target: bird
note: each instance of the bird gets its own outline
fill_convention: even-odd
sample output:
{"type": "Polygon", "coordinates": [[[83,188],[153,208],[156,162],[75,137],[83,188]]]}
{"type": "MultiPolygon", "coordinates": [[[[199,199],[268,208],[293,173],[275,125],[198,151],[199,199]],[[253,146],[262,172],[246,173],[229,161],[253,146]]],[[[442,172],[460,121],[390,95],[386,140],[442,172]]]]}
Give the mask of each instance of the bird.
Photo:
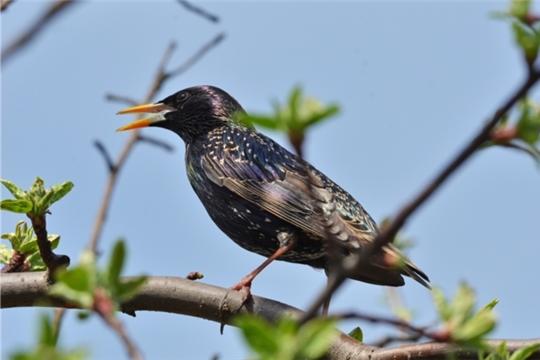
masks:
{"type": "MultiPolygon", "coordinates": [[[[328,276],[351,255],[359,253],[375,239],[379,231],[376,223],[357,200],[308,162],[288,150],[244,121],[246,113],[237,100],[222,89],[212,86],[194,86],[177,92],[158,102],[131,107],[116,114],[155,114],[121,127],[116,131],[122,131],[147,127],[161,127],[176,133],[185,142],[185,163],[187,176],[192,187],[212,220],[230,239],[243,248],[268,258],[231,288],[244,292],[244,302],[250,298],[252,281],[267,265],[276,260],[308,265],[317,269],[324,269],[328,276]]],[[[352,279],[371,284],[397,287],[405,284],[403,275],[410,277],[429,289],[429,277],[390,243],[386,245],[356,271],[349,271],[347,276],[352,279]]]]}

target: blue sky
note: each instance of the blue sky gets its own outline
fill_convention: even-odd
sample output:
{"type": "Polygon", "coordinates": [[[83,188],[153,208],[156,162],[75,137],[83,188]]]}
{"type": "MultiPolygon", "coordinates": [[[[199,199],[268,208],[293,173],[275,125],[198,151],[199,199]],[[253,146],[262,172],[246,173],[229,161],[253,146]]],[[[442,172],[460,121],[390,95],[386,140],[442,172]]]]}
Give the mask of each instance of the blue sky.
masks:
{"type": "MultiPolygon", "coordinates": [[[[170,69],[180,64],[219,32],[225,31],[227,39],[185,74],[166,83],[155,101],[188,86],[205,84],[217,86],[232,94],[248,111],[269,112],[273,99],[284,100],[294,84],[301,84],[307,94],[342,105],[340,115],[310,131],[305,150],[309,161],[353,195],[377,221],[399,210],[475,133],[482,125],[526,75],[521,58],[513,43],[507,22],[491,19],[490,12],[506,8],[504,2],[446,3],[388,2],[307,3],[301,2],[206,2],[202,6],[222,19],[215,25],[187,11],[174,1],[158,2],[85,2],[74,6],[42,33],[37,40],[2,66],[2,177],[27,188],[38,175],[49,185],[69,180],[76,184],[71,194],[53,207],[48,220],[49,232],[61,234],[60,251],[76,261],[88,241],[107,176],[104,161],[91,143],[98,138],[115,158],[130,134],[114,132],[132,118],[114,114],[125,105],[106,101],[104,95],[111,92],[139,99],[146,93],[165,48],[173,39],[179,45],[170,62],[170,69]]],[[[461,281],[467,281],[476,291],[480,305],[498,297],[499,322],[494,338],[528,338],[540,336],[540,268],[539,255],[540,171],[529,157],[511,150],[491,149],[477,153],[407,223],[405,231],[416,240],[408,255],[430,276],[432,283],[452,295],[461,281]]],[[[185,276],[190,270],[204,273],[204,282],[228,288],[263,261],[261,257],[239,248],[213,225],[188,183],[183,163],[184,145],[175,134],[158,129],[145,129],[143,133],[175,145],[174,154],[146,144],[137,145],[121,174],[99,248],[107,253],[117,237],[126,238],[129,252],[126,274],[185,276]]],[[[248,354],[236,328],[226,328],[222,337],[218,324],[184,316],[140,312],[137,317],[119,316],[148,359],[196,358],[207,359],[218,353],[223,358],[245,358],[248,354]]],[[[305,266],[276,262],[255,280],[252,292],[304,309],[325,284],[325,275],[305,266]]],[[[113,333],[95,317],[82,324],[72,312],[67,315],[60,342],[67,347],[88,346],[94,359],[126,358],[124,349],[113,333]]],[[[350,281],[334,296],[331,311],[355,310],[388,316],[384,288],[350,281]]],[[[39,309],[2,310],[2,356],[34,342],[39,309]]],[[[4,47],[46,8],[43,2],[16,1],[2,16],[2,40],[4,47]]],[[[429,291],[410,280],[400,291],[405,303],[416,311],[415,324],[430,324],[436,319],[429,291]]],[[[360,323],[369,342],[391,332],[391,328],[360,323]]],[[[20,215],[2,214],[2,232],[12,231],[20,215]]],[[[340,326],[346,332],[359,324],[347,321],[340,326]]],[[[288,146],[282,135],[266,133],[288,146]]]]}

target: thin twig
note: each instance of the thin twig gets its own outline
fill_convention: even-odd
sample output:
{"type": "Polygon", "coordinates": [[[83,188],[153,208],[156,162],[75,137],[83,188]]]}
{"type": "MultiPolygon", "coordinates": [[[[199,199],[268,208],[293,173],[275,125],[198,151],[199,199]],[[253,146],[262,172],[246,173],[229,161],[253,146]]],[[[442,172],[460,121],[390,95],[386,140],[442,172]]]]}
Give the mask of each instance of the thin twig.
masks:
{"type": "Polygon", "coordinates": [[[2,11],[6,10],[9,5],[14,1],[12,0],[2,0],[1,3],[0,7],[0,11],[2,11]]]}
{"type": "Polygon", "coordinates": [[[304,323],[315,317],[319,309],[331,296],[335,290],[339,288],[346,278],[348,272],[361,267],[368,263],[371,256],[392,240],[411,214],[419,208],[471,155],[486,141],[490,140],[490,132],[499,122],[502,118],[536,83],[540,78],[540,71],[534,71],[529,73],[528,77],[525,81],[493,116],[492,118],[459,154],[410,202],[403,207],[393,219],[368,246],[366,246],[361,254],[348,258],[346,263],[339,267],[325,288],[319,294],[313,302],[300,322],[304,323]]]}
{"type": "Polygon", "coordinates": [[[123,96],[110,93],[105,95],[106,100],[111,101],[125,103],[129,105],[133,106],[138,104],[137,101],[128,97],[123,96]]]}
{"type": "Polygon", "coordinates": [[[61,326],[62,320],[67,310],[67,309],[63,308],[59,308],[54,311],[54,317],[52,327],[53,335],[56,342],[58,340],[61,326]]]}
{"type": "Polygon", "coordinates": [[[223,32],[217,35],[210,41],[199,49],[195,54],[180,66],[176,69],[168,73],[167,76],[171,77],[180,75],[201,59],[207,52],[217,46],[225,37],[225,33],[223,32]]]}
{"type": "Polygon", "coordinates": [[[146,142],[152,145],[154,145],[160,147],[165,150],[169,152],[173,152],[175,148],[171,145],[162,140],[158,139],[157,139],[139,134],[138,140],[142,142],[146,142]]]}
{"type": "MultiPolygon", "coordinates": [[[[98,242],[106,219],[112,196],[120,170],[124,164],[134,145],[139,141],[140,135],[139,130],[132,131],[117,160],[113,164],[113,169],[110,173],[94,225],[91,237],[89,243],[89,250],[96,252],[98,242]]],[[[223,38],[223,34],[219,34],[215,39],[206,44],[193,56],[175,70],[171,72],[166,72],[165,68],[176,46],[174,42],[169,45],[163,55],[158,67],[157,73],[152,84],[147,94],[141,103],[148,103],[154,98],[165,82],[173,77],[181,74],[194,64],[205,54],[219,43],[223,38]]],[[[125,97],[119,97],[125,100],[125,97]]]]}
{"type": "Polygon", "coordinates": [[[17,251],[15,251],[12,256],[9,262],[5,266],[4,265],[0,271],[0,273],[4,273],[21,272],[28,271],[30,267],[28,263],[26,262],[26,258],[24,255],[17,251]]]}
{"type": "Polygon", "coordinates": [[[408,331],[433,340],[436,341],[440,341],[440,337],[438,336],[436,332],[428,332],[426,327],[418,327],[413,325],[406,321],[399,319],[363,314],[356,312],[348,312],[350,313],[338,314],[334,314],[330,316],[330,318],[343,319],[357,319],[365,321],[372,323],[381,323],[391,325],[396,327],[405,329],[408,331]]]}
{"type": "Polygon", "coordinates": [[[35,38],[38,33],[44,29],[46,25],[50,24],[52,20],[58,16],[63,10],[67,9],[69,5],[77,3],[76,1],[68,0],[61,0],[52,4],[32,26],[2,51],[1,59],[2,63],[9,59],[12,55],[25,46],[29,44],[29,42],[35,38]]]}
{"type": "Polygon", "coordinates": [[[114,306],[112,300],[107,296],[105,288],[97,288],[95,292],[93,310],[100,315],[100,316],[109,326],[112,329],[116,332],[121,339],[129,355],[132,360],[143,360],[143,356],[136,347],[134,342],[130,339],[121,323],[114,315],[114,306]]]}
{"type": "Polygon", "coordinates": [[[369,343],[372,347],[382,348],[394,342],[415,342],[419,341],[422,337],[422,334],[413,333],[415,334],[410,333],[412,334],[402,334],[395,336],[387,336],[378,340],[369,343]]]}
{"type": "Polygon", "coordinates": [[[52,282],[55,271],[60,267],[68,267],[71,259],[65,255],[58,255],[53,252],[51,243],[48,239],[48,234],[46,226],[46,215],[36,216],[31,216],[27,214],[28,217],[31,221],[37,240],[40,255],[48,270],[48,280],[52,282]]]}
{"type": "Polygon", "coordinates": [[[215,23],[219,22],[219,17],[208,12],[200,8],[195,6],[187,1],[183,0],[178,0],[178,2],[182,5],[188,10],[193,12],[198,15],[199,15],[208,20],[215,23]]]}
{"type": "Polygon", "coordinates": [[[105,161],[108,168],[109,172],[113,172],[114,170],[114,165],[109,153],[108,152],[102,142],[98,140],[94,140],[94,144],[98,150],[102,155],[105,161]]]}
{"type": "Polygon", "coordinates": [[[535,152],[535,151],[520,144],[512,142],[507,142],[509,143],[500,143],[497,145],[501,146],[511,148],[522,151],[530,155],[535,159],[540,162],[540,151],[535,152]]]}

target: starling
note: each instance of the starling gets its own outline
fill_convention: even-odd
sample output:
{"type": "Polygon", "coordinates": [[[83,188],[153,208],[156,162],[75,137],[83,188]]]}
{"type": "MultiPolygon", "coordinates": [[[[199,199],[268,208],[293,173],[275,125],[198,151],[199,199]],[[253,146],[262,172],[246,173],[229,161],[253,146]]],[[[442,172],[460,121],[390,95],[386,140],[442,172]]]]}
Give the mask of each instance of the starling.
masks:
{"type": "MultiPolygon", "coordinates": [[[[378,228],[372,218],[352,196],[308,163],[240,120],[244,110],[236,100],[223,90],[210,86],[197,86],[182,90],[156,103],[137,106],[119,112],[118,114],[145,113],[157,113],[117,129],[121,131],[150,126],[166,128],[178,134],[186,144],[185,165],[190,183],[212,220],[226,235],[243,248],[269,258],[232,288],[244,291],[244,298],[248,299],[253,278],[275,259],[307,265],[325,270],[328,275],[335,264],[346,259],[352,253],[359,252],[377,236],[378,228]]],[[[390,243],[371,258],[369,264],[350,274],[349,278],[372,284],[392,286],[404,286],[403,274],[429,288],[427,276],[390,243]]]]}

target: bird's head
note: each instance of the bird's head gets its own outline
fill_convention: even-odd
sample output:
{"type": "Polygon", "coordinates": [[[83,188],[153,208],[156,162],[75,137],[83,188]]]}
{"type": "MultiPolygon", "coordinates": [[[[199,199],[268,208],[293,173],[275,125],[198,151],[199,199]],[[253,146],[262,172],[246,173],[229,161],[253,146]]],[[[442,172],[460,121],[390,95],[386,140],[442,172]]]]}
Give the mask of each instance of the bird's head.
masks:
{"type": "Polygon", "coordinates": [[[234,98],[224,91],[218,88],[210,86],[197,86],[182,90],[156,103],[140,105],[123,110],[116,114],[155,113],[154,115],[141,119],[120,128],[116,131],[122,131],[152,126],[166,128],[178,134],[187,143],[191,143],[199,136],[203,135],[216,128],[224,126],[244,126],[239,119],[239,113],[244,113],[242,107],[234,98]]]}

